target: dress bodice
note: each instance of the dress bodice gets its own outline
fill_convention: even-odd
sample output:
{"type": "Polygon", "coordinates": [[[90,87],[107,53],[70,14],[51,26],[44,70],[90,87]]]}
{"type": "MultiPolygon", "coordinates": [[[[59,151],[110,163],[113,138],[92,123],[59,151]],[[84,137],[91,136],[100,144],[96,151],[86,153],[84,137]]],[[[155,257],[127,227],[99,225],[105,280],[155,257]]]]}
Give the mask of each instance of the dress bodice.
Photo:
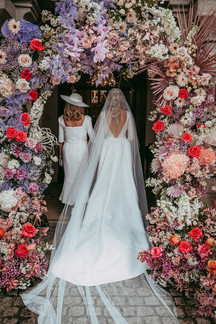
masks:
{"type": "Polygon", "coordinates": [[[59,142],[87,142],[87,135],[89,136],[92,141],[94,134],[92,127],[91,118],[91,117],[86,115],[85,117],[82,125],[73,127],[74,126],[66,126],[64,121],[63,116],[60,116],[58,120],[59,122],[59,142]]]}
{"type": "Polygon", "coordinates": [[[131,129],[131,119],[130,112],[127,111],[127,115],[125,123],[120,132],[118,136],[116,137],[114,136],[109,127],[107,123],[105,113],[104,114],[105,124],[107,125],[105,133],[105,138],[108,139],[126,139],[132,140],[132,135],[130,131],[131,129]]]}

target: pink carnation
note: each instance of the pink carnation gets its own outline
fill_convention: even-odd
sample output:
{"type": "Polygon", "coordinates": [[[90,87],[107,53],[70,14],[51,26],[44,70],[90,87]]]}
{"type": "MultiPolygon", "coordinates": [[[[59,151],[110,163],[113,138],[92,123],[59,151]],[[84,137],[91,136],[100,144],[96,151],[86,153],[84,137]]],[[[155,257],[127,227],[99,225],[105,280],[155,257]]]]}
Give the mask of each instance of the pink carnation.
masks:
{"type": "Polygon", "coordinates": [[[165,158],[162,164],[163,170],[166,175],[167,175],[172,179],[176,179],[183,175],[185,171],[190,160],[189,157],[182,153],[174,153],[176,152],[172,153],[166,157],[165,158]]]}
{"type": "Polygon", "coordinates": [[[162,255],[162,247],[161,246],[159,247],[153,247],[150,252],[152,257],[152,258],[156,258],[157,259],[161,257],[162,255]]]}

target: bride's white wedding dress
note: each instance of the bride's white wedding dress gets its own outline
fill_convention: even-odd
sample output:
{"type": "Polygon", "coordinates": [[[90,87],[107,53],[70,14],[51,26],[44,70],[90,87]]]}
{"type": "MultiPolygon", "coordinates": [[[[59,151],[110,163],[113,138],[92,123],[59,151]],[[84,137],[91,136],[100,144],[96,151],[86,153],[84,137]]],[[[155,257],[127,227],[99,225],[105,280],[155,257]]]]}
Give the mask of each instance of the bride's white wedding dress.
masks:
{"type": "Polygon", "coordinates": [[[77,241],[71,240],[53,265],[52,272],[58,277],[73,283],[81,285],[89,286],[122,280],[134,277],[144,272],[144,264],[140,263],[137,259],[138,252],[148,247],[141,213],[138,204],[138,199],[133,174],[131,150],[130,140],[134,139],[130,133],[130,126],[132,122],[130,112],[127,112],[127,116],[126,121],[118,137],[114,137],[108,126],[105,136],[98,167],[96,183],[89,198],[82,226],[77,237],[77,241]]]}
{"type": "MultiPolygon", "coordinates": [[[[38,323],[43,324],[60,324],[79,323],[73,320],[73,314],[69,310],[73,308],[74,303],[74,293],[81,295],[83,302],[87,309],[83,319],[83,323],[89,323],[89,319],[92,324],[111,323],[121,324],[134,323],[136,319],[131,316],[129,303],[119,303],[119,296],[125,285],[125,280],[130,279],[130,286],[135,281],[134,289],[136,293],[137,279],[142,290],[141,296],[152,295],[156,300],[154,305],[159,304],[162,309],[168,323],[173,323],[173,317],[176,321],[172,308],[173,304],[171,297],[148,277],[146,270],[146,265],[141,263],[137,259],[138,252],[150,247],[143,223],[143,218],[147,213],[147,205],[144,182],[134,119],[121,89],[112,89],[109,93],[103,109],[94,128],[95,135],[94,142],[89,142],[88,149],[74,181],[71,191],[56,228],[53,249],[48,273],[42,282],[26,294],[22,295],[24,303],[29,309],[39,314],[38,323]],[[98,318],[96,311],[97,305],[104,305],[103,316],[98,318]],[[130,315],[123,317],[122,313],[130,315]]],[[[140,298],[139,307],[147,306],[145,298],[140,298]]],[[[151,312],[158,317],[157,309],[151,306],[151,312]]]]}

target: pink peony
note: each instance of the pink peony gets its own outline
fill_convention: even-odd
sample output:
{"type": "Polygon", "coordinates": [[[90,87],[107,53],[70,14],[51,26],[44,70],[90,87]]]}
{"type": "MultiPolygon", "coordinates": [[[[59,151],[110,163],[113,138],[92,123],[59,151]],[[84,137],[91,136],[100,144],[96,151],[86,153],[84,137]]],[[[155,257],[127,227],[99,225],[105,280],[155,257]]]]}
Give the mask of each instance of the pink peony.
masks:
{"type": "Polygon", "coordinates": [[[36,194],[38,192],[39,188],[39,187],[36,182],[33,182],[29,184],[28,191],[27,192],[32,194],[36,194]]]}
{"type": "Polygon", "coordinates": [[[150,252],[152,257],[152,258],[156,258],[157,259],[161,257],[162,255],[162,247],[161,246],[159,247],[153,247],[150,252]]]}
{"type": "Polygon", "coordinates": [[[210,250],[208,245],[206,244],[204,244],[200,245],[199,243],[197,251],[199,256],[203,259],[204,258],[209,256],[209,254],[210,250]]]}
{"type": "Polygon", "coordinates": [[[167,175],[172,179],[176,179],[183,175],[185,171],[190,160],[189,157],[182,153],[174,153],[176,152],[172,153],[166,157],[165,158],[162,164],[163,170],[166,175],[167,175]]]}
{"type": "Polygon", "coordinates": [[[27,138],[25,142],[25,146],[31,149],[34,149],[35,148],[37,144],[37,140],[36,140],[32,138],[27,138]]]}

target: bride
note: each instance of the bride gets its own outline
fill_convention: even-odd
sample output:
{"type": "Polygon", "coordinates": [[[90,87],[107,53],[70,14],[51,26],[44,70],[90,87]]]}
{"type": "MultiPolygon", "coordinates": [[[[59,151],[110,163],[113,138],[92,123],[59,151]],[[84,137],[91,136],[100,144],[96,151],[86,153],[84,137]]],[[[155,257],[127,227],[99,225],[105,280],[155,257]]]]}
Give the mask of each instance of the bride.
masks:
{"type": "MultiPolygon", "coordinates": [[[[39,314],[38,322],[51,324],[58,323],[72,323],[70,314],[66,310],[69,305],[73,304],[72,294],[76,286],[86,305],[92,323],[99,323],[95,311],[94,300],[101,298],[110,315],[115,323],[130,323],[130,319],[126,320],[110,298],[111,290],[119,286],[120,281],[140,276],[143,290],[151,290],[165,310],[172,317],[171,322],[175,316],[171,308],[172,302],[170,296],[158,287],[146,274],[146,266],[137,260],[138,252],[149,247],[148,239],[143,224],[143,218],[147,213],[147,203],[135,125],[133,117],[124,95],[120,89],[112,89],[109,93],[106,101],[95,127],[95,139],[93,144],[89,143],[88,158],[84,158],[71,190],[71,194],[63,211],[57,226],[54,241],[54,248],[47,276],[42,282],[27,294],[22,295],[25,305],[31,310],[39,314]],[[75,201],[73,201],[73,192],[77,192],[75,201]],[[91,291],[90,286],[94,286],[95,289],[91,291]],[[71,298],[68,306],[68,296],[71,298]]],[[[145,302],[143,297],[143,307],[145,302]]]]}

